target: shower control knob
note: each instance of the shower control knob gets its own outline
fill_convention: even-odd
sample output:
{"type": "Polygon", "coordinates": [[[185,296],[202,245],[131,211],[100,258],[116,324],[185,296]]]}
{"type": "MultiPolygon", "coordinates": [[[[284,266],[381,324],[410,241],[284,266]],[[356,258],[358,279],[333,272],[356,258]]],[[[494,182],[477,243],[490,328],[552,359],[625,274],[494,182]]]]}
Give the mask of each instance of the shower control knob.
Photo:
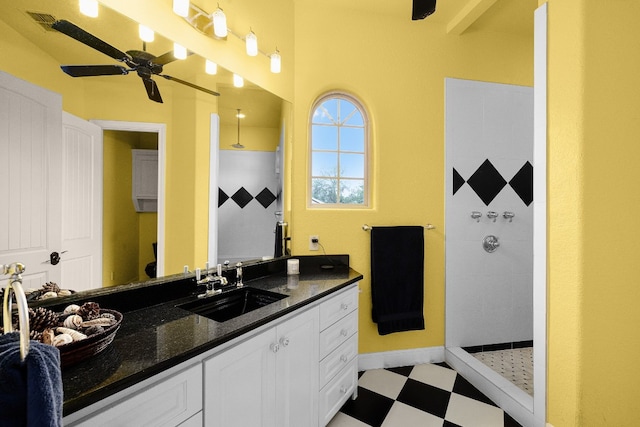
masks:
{"type": "Polygon", "coordinates": [[[480,218],[482,217],[482,213],[478,211],[472,211],[471,216],[471,218],[476,220],[476,222],[480,222],[480,218]]]}
{"type": "Polygon", "coordinates": [[[483,247],[486,252],[490,253],[495,252],[500,245],[500,244],[497,237],[492,235],[487,235],[483,240],[483,247]]]}
{"type": "Polygon", "coordinates": [[[493,220],[493,222],[496,222],[496,218],[497,218],[499,214],[497,212],[493,211],[490,211],[486,213],[488,218],[493,220]]]}

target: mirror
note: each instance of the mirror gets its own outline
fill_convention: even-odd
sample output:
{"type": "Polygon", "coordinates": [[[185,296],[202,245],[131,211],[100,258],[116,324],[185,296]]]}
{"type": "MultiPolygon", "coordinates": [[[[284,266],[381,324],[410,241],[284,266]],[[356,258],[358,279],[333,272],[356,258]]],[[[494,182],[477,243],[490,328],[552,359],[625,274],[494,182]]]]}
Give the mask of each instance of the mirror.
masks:
{"type": "MultiPolygon", "coordinates": [[[[136,263],[138,278],[129,273],[117,278],[109,266],[123,261],[103,260],[103,285],[113,285],[148,279],[141,274],[154,258],[149,229],[164,229],[166,246],[157,249],[164,254],[165,274],[181,273],[183,265],[190,265],[190,269],[203,266],[193,264],[207,259],[193,248],[206,246],[206,216],[209,200],[208,170],[209,159],[204,156],[209,147],[209,116],[215,112],[219,118],[219,152],[214,153],[220,165],[219,233],[211,231],[208,236],[222,236],[218,245],[219,261],[255,260],[273,255],[275,223],[282,218],[282,173],[275,175],[283,163],[282,150],[283,114],[287,102],[246,80],[243,88],[232,87],[232,72],[219,67],[216,75],[206,75],[204,59],[196,55],[166,64],[163,73],[218,92],[218,97],[154,76],[165,103],[159,104],[148,99],[144,86],[137,75],[72,78],[61,72],[59,65],[115,64],[113,59],[50,28],[50,18],[68,20],[120,50],[145,50],[157,56],[173,50],[172,43],[156,33],[154,42],[143,43],[138,36],[138,24],[101,5],[99,18],[89,18],[79,14],[77,0],[16,0],[0,3],[0,26],[10,51],[0,61],[0,70],[63,95],[63,109],[85,119],[166,124],[166,161],[164,226],[155,218],[138,219],[138,224],[145,229],[136,263]],[[238,142],[238,108],[246,116],[240,120],[240,143],[246,148],[237,150],[231,146],[238,142]],[[259,169],[271,172],[270,182],[253,173],[259,169]],[[266,158],[267,166],[262,167],[259,158],[266,158]],[[229,250],[221,243],[234,243],[229,250]],[[260,219],[252,219],[252,215],[260,213],[260,219]]],[[[132,148],[149,149],[159,144],[155,134],[132,135],[130,130],[114,130],[104,136],[105,147],[114,137],[132,148]]],[[[131,169],[120,155],[116,169],[109,176],[118,177],[131,169]]],[[[125,203],[134,206],[129,196],[117,205],[115,214],[119,215],[125,203]]],[[[110,245],[112,237],[104,235],[103,247],[110,245]]],[[[103,224],[110,220],[105,216],[103,224]]]]}

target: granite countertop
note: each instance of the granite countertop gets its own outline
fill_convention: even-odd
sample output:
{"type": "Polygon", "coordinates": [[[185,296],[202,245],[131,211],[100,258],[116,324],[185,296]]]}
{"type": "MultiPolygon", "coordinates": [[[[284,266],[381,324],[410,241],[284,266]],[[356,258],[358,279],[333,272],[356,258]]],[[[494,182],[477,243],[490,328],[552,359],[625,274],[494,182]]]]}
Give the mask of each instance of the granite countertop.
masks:
{"type": "Polygon", "coordinates": [[[67,304],[91,301],[98,302],[102,308],[115,309],[123,314],[122,324],[111,345],[101,353],[77,364],[63,369],[64,403],[64,416],[68,415],[152,376],[216,347],[241,335],[362,279],[362,275],[348,267],[348,256],[331,256],[334,260],[330,268],[318,257],[295,257],[300,259],[300,276],[286,276],[286,260],[282,259],[262,264],[257,269],[245,268],[245,285],[284,294],[286,298],[222,323],[197,315],[176,306],[183,303],[197,300],[198,289],[193,275],[178,275],[143,283],[83,292],[57,301],[39,304],[60,312],[67,304]]]}

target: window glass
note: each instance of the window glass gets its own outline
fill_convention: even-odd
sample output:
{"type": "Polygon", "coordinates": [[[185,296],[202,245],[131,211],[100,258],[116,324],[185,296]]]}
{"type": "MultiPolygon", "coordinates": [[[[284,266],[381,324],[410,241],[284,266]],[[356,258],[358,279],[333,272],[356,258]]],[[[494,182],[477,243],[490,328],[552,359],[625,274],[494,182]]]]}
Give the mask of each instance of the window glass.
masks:
{"type": "Polygon", "coordinates": [[[313,107],[310,126],[310,165],[310,205],[320,207],[324,205],[337,206],[368,206],[368,148],[369,144],[366,113],[360,102],[350,95],[339,93],[331,93],[320,98],[313,107]]]}

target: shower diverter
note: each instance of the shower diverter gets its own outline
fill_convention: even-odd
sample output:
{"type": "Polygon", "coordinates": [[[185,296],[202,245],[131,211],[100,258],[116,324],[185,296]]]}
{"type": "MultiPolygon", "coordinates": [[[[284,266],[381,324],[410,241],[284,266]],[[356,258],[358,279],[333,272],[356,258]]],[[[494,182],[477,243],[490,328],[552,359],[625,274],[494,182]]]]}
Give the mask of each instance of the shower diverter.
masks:
{"type": "Polygon", "coordinates": [[[483,247],[485,251],[491,253],[497,250],[497,249],[500,245],[500,244],[497,237],[493,235],[487,235],[483,240],[483,247]]]}

